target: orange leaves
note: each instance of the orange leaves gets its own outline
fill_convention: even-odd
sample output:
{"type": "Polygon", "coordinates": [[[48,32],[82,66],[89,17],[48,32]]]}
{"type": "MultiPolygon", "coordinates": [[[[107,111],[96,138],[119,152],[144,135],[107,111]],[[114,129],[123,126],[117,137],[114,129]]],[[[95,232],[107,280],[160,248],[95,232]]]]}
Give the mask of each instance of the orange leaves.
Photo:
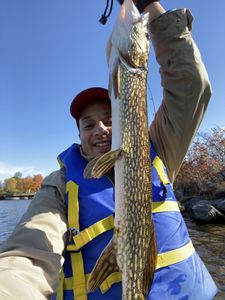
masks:
{"type": "Polygon", "coordinates": [[[22,176],[20,177],[14,177],[16,176],[6,179],[5,180],[4,185],[4,189],[6,192],[21,193],[27,193],[36,192],[40,187],[43,180],[43,178],[41,174],[37,174],[39,175],[35,175],[32,177],[30,176],[22,178],[22,176]]]}
{"type": "Polygon", "coordinates": [[[43,179],[42,175],[38,174],[39,175],[34,175],[33,178],[32,185],[33,191],[37,191],[40,187],[43,180],[43,179]]]}
{"type": "Polygon", "coordinates": [[[184,194],[189,195],[204,193],[210,187],[215,189],[219,186],[224,185],[225,165],[225,130],[218,127],[211,129],[210,133],[205,132],[197,134],[197,135],[190,148],[186,156],[176,179],[175,184],[175,189],[183,190],[184,194]]]}

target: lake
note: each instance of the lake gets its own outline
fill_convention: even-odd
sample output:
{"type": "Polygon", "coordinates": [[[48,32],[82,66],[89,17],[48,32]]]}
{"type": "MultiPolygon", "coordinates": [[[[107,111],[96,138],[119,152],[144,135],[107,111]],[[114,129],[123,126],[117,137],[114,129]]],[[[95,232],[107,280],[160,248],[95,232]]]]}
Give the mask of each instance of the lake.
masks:
{"type": "MultiPolygon", "coordinates": [[[[215,224],[197,225],[190,220],[189,219],[185,219],[191,237],[196,250],[202,258],[221,292],[216,296],[215,300],[225,300],[225,224],[215,224]]],[[[13,230],[15,226],[19,221],[24,213],[27,209],[32,200],[2,200],[0,203],[0,245],[9,237],[13,230]]]]}

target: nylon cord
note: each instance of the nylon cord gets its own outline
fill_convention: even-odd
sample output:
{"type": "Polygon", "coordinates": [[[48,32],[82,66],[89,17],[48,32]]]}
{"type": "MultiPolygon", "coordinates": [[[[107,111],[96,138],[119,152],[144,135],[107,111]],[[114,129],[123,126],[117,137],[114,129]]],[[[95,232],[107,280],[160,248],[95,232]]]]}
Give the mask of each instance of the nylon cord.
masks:
{"type": "Polygon", "coordinates": [[[102,13],[100,20],[99,18],[99,22],[103,25],[105,25],[107,21],[107,20],[110,15],[112,11],[113,5],[113,0],[111,0],[110,8],[108,14],[106,14],[109,6],[109,0],[107,0],[106,7],[103,14],[102,13]]]}

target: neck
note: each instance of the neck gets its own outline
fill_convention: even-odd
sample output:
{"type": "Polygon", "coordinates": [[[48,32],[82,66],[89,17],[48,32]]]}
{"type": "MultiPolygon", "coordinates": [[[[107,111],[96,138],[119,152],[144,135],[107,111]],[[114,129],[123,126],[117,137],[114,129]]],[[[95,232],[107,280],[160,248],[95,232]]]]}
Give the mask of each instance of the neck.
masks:
{"type": "Polygon", "coordinates": [[[79,145],[80,152],[81,156],[87,160],[87,161],[91,161],[94,157],[95,156],[87,155],[85,154],[83,150],[81,145],[79,145]]]}

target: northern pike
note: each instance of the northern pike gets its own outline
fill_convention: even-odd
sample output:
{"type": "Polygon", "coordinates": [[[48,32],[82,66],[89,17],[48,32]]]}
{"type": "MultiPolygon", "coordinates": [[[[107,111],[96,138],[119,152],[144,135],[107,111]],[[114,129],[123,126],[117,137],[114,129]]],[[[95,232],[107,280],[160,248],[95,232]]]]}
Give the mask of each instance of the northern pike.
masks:
{"type": "Polygon", "coordinates": [[[141,16],[131,0],[125,0],[122,6],[117,20],[108,43],[109,83],[109,93],[112,109],[112,146],[111,151],[91,161],[85,171],[85,177],[99,178],[114,166],[115,174],[115,207],[114,234],[112,239],[99,258],[88,280],[88,291],[93,291],[112,273],[120,270],[122,274],[122,300],[142,299],[148,293],[152,282],[156,265],[157,255],[154,227],[152,216],[152,189],[150,159],[150,146],[147,115],[147,83],[149,48],[149,39],[147,27],[148,21],[148,14],[141,16]]]}

